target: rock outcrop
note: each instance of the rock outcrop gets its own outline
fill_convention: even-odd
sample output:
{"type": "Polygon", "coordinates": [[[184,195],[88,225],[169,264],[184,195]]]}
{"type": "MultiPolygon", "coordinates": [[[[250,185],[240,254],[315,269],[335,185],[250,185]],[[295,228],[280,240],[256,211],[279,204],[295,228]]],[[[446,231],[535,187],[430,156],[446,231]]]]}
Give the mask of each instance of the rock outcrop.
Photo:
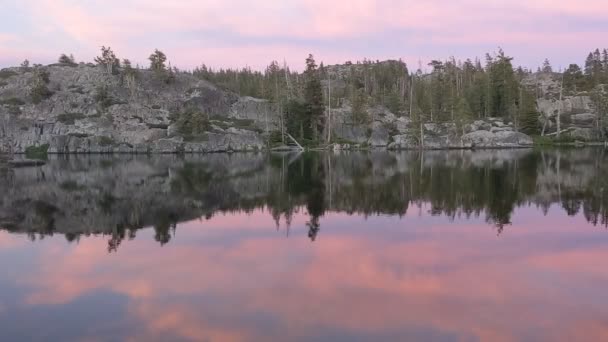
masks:
{"type": "MultiPolygon", "coordinates": [[[[55,65],[44,67],[49,76],[47,86],[50,93],[39,102],[31,97],[36,71],[32,68],[15,68],[3,69],[0,87],[0,151],[22,153],[32,146],[48,146],[48,153],[199,153],[260,150],[267,148],[268,134],[280,130],[277,107],[266,100],[239,96],[187,73],[176,73],[174,81],[167,83],[150,70],[139,70],[135,83],[126,81],[122,75],[110,75],[100,68],[88,63],[75,66],[55,65]],[[194,110],[207,116],[205,131],[194,136],[183,135],[175,117],[188,110],[194,110]]],[[[413,149],[521,147],[530,145],[532,140],[514,131],[512,126],[497,119],[478,121],[457,129],[454,123],[428,123],[424,125],[422,140],[419,127],[414,127],[407,117],[398,117],[383,106],[372,106],[367,109],[368,122],[353,124],[351,106],[346,102],[339,108],[332,109],[331,129],[335,141],[347,146],[366,146],[372,148],[413,149]]],[[[587,124],[594,119],[579,113],[573,120],[587,124]]]]}
{"type": "Polygon", "coordinates": [[[584,91],[564,91],[560,101],[560,83],[561,74],[539,72],[527,76],[522,82],[523,84],[531,89],[535,89],[539,98],[537,100],[537,108],[540,114],[540,121],[545,133],[554,133],[557,129],[557,118],[560,113],[560,121],[563,134],[575,140],[590,141],[595,141],[602,140],[606,134],[601,127],[602,118],[598,116],[597,107],[590,96],[590,92],[584,91]]]}
{"type": "Polygon", "coordinates": [[[238,96],[188,74],[178,72],[174,81],[168,84],[160,80],[150,71],[140,70],[134,86],[128,87],[120,75],[109,75],[99,68],[91,65],[81,64],[77,66],[52,65],[44,68],[50,73],[47,87],[53,94],[39,103],[33,103],[30,96],[34,74],[33,69],[14,68],[4,69],[5,80],[0,85],[0,139],[2,150],[22,153],[30,146],[48,145],[48,153],[149,153],[246,151],[263,149],[265,144],[260,132],[274,129],[276,111],[268,101],[238,96]],[[187,108],[193,108],[207,115],[213,127],[192,142],[179,134],[172,117],[187,108]],[[99,93],[102,88],[106,91],[103,99],[99,93]]]}

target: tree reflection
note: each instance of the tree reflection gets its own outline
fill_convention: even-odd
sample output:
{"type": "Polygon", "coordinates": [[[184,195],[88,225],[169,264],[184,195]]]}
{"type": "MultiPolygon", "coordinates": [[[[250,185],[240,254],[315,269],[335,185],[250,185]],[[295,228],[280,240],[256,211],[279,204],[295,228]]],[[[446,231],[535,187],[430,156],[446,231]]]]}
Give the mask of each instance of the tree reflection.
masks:
{"type": "Polygon", "coordinates": [[[69,242],[77,242],[82,234],[105,234],[109,236],[108,251],[115,253],[125,238],[134,239],[139,228],[153,227],[155,240],[164,245],[172,240],[178,223],[202,217],[209,219],[218,213],[244,212],[249,213],[257,209],[266,209],[280,228],[282,223],[288,230],[296,212],[306,212],[309,217],[305,225],[310,241],[315,241],[320,231],[323,216],[329,211],[367,216],[380,214],[402,216],[412,207],[429,206],[431,215],[443,215],[453,220],[481,216],[501,234],[511,223],[511,218],[516,207],[533,205],[546,214],[553,203],[572,216],[582,214],[591,224],[607,226],[608,222],[608,179],[603,176],[608,169],[605,149],[505,151],[436,151],[391,153],[387,152],[275,154],[261,155],[218,155],[186,158],[170,157],[135,158],[106,168],[94,159],[72,158],[51,161],[40,173],[11,173],[11,182],[0,182],[6,191],[0,198],[0,227],[12,232],[24,232],[34,239],[61,232],[69,242]],[[59,186],[69,182],[79,185],[71,187],[59,186]],[[116,173],[120,165],[123,173],[116,173]]]}

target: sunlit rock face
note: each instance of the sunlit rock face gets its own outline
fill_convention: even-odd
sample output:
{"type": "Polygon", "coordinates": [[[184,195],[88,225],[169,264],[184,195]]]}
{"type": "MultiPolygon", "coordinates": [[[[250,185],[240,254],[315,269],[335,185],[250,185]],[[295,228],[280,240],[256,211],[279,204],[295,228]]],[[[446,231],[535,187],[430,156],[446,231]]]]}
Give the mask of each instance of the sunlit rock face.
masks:
{"type": "Polygon", "coordinates": [[[237,151],[259,150],[265,146],[260,133],[265,129],[275,130],[276,110],[268,101],[238,96],[188,74],[177,73],[175,82],[167,84],[156,79],[152,71],[140,70],[134,87],[127,87],[120,75],[109,75],[98,67],[81,64],[75,67],[56,65],[48,66],[50,97],[35,105],[30,99],[33,74],[33,69],[11,68],[12,76],[8,77],[0,88],[0,100],[10,104],[0,105],[0,146],[3,151],[24,152],[27,147],[48,144],[50,153],[67,153],[150,152],[173,153],[187,150],[200,152],[237,151]],[[172,116],[185,110],[186,108],[198,110],[207,115],[215,125],[209,132],[195,141],[185,141],[173,125],[172,116]],[[97,89],[103,85],[108,91],[109,102],[102,106],[96,96],[97,89]]]}
{"type": "Polygon", "coordinates": [[[557,117],[560,112],[560,127],[565,135],[577,140],[586,141],[594,141],[601,140],[605,133],[599,128],[597,106],[593,101],[589,91],[578,91],[574,90],[566,91],[562,91],[560,100],[561,82],[561,74],[555,73],[550,73],[539,72],[528,75],[523,79],[522,84],[530,89],[534,89],[537,96],[537,108],[540,114],[540,121],[544,131],[548,133],[557,131],[557,117]]]}
{"type": "MultiPolygon", "coordinates": [[[[44,67],[49,73],[48,89],[53,94],[35,104],[30,95],[34,77],[33,68],[14,68],[4,69],[8,75],[0,87],[0,151],[22,153],[30,146],[48,145],[48,153],[200,153],[261,150],[268,147],[268,134],[280,131],[281,116],[278,106],[266,100],[239,96],[186,73],[177,73],[174,82],[168,84],[159,80],[151,70],[139,70],[135,84],[127,86],[122,76],[107,74],[103,69],[91,65],[81,64],[76,66],[54,65],[44,67]],[[175,121],[175,116],[187,110],[195,110],[206,115],[210,126],[195,139],[183,135],[175,121]],[[101,86],[107,89],[106,100],[100,101],[98,92],[101,86]]],[[[340,107],[331,109],[331,116],[327,116],[328,127],[333,131],[333,141],[353,147],[357,145],[381,149],[416,149],[420,148],[435,149],[473,147],[462,138],[467,132],[490,129],[493,134],[503,130],[514,130],[497,118],[459,128],[452,123],[443,124],[431,123],[424,125],[422,143],[418,127],[414,127],[409,118],[390,112],[385,106],[375,105],[365,109],[369,121],[353,123],[352,107],[346,100],[340,107]]],[[[516,143],[500,143],[505,138],[495,137],[491,139],[476,139],[476,147],[521,147],[516,143]]]]}

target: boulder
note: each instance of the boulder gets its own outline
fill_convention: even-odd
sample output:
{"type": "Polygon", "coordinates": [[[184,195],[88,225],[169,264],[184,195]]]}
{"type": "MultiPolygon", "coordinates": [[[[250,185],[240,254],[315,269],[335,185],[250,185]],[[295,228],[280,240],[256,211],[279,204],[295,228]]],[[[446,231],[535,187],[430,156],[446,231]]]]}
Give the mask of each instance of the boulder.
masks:
{"type": "Polygon", "coordinates": [[[365,143],[368,139],[367,132],[367,128],[362,126],[346,124],[335,124],[334,127],[333,132],[336,138],[352,142],[359,143],[365,143]]]}
{"type": "Polygon", "coordinates": [[[470,130],[473,131],[485,130],[488,131],[492,128],[492,124],[482,120],[475,120],[470,126],[470,130]]]}
{"type": "Polygon", "coordinates": [[[508,131],[501,131],[494,133],[487,131],[477,131],[465,134],[462,138],[463,143],[472,147],[485,148],[510,147],[520,147],[531,146],[533,142],[532,138],[527,135],[520,132],[508,131]]]}
{"type": "Polygon", "coordinates": [[[392,137],[392,141],[388,146],[389,149],[409,149],[417,147],[418,145],[416,138],[407,134],[400,134],[392,137]]]}
{"type": "Polygon", "coordinates": [[[577,114],[571,115],[572,124],[576,126],[591,127],[595,126],[595,122],[597,117],[595,114],[589,113],[580,113],[582,114],[577,114]]]}
{"type": "Polygon", "coordinates": [[[372,130],[371,135],[368,141],[368,144],[373,147],[380,147],[387,146],[389,142],[389,134],[388,130],[382,123],[378,122],[374,122],[372,126],[372,130]]]}
{"type": "Polygon", "coordinates": [[[513,128],[509,126],[499,126],[497,127],[492,127],[490,130],[491,133],[495,133],[505,131],[513,131],[513,128]]]}

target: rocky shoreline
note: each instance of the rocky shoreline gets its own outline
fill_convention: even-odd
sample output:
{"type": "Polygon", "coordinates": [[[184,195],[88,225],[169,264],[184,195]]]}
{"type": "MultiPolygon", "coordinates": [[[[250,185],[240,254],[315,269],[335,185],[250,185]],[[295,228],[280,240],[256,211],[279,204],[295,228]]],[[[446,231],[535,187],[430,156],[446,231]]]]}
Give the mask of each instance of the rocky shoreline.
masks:
{"type": "MultiPolygon", "coordinates": [[[[271,150],[282,144],[271,142],[271,135],[280,134],[280,123],[282,119],[276,104],[266,100],[240,96],[186,73],[179,73],[172,84],[158,82],[151,71],[142,70],[135,86],[126,87],[120,76],[107,74],[99,67],[82,63],[74,66],[56,65],[44,67],[48,73],[50,96],[40,101],[31,100],[33,68],[10,68],[2,70],[3,81],[0,85],[0,152],[22,154],[30,148],[46,148],[46,153],[58,154],[132,153],[137,154],[242,152],[271,150]],[[182,134],[173,117],[189,108],[206,114],[206,131],[194,137],[182,134]],[[105,97],[100,101],[99,87],[105,89],[105,97]]],[[[511,123],[498,118],[487,118],[458,126],[454,123],[425,123],[422,127],[416,126],[408,117],[396,115],[381,105],[370,106],[366,111],[371,121],[363,124],[353,124],[350,103],[346,102],[337,108],[332,108],[331,130],[333,144],[322,148],[339,150],[358,149],[376,149],[403,150],[524,148],[534,145],[531,137],[516,130],[511,123]]],[[[587,96],[564,99],[572,115],[571,136],[590,138],[594,137],[592,114],[579,114],[591,111],[591,105],[587,96]]],[[[540,112],[549,117],[554,111],[555,101],[542,101],[538,104],[540,112]]]]}

